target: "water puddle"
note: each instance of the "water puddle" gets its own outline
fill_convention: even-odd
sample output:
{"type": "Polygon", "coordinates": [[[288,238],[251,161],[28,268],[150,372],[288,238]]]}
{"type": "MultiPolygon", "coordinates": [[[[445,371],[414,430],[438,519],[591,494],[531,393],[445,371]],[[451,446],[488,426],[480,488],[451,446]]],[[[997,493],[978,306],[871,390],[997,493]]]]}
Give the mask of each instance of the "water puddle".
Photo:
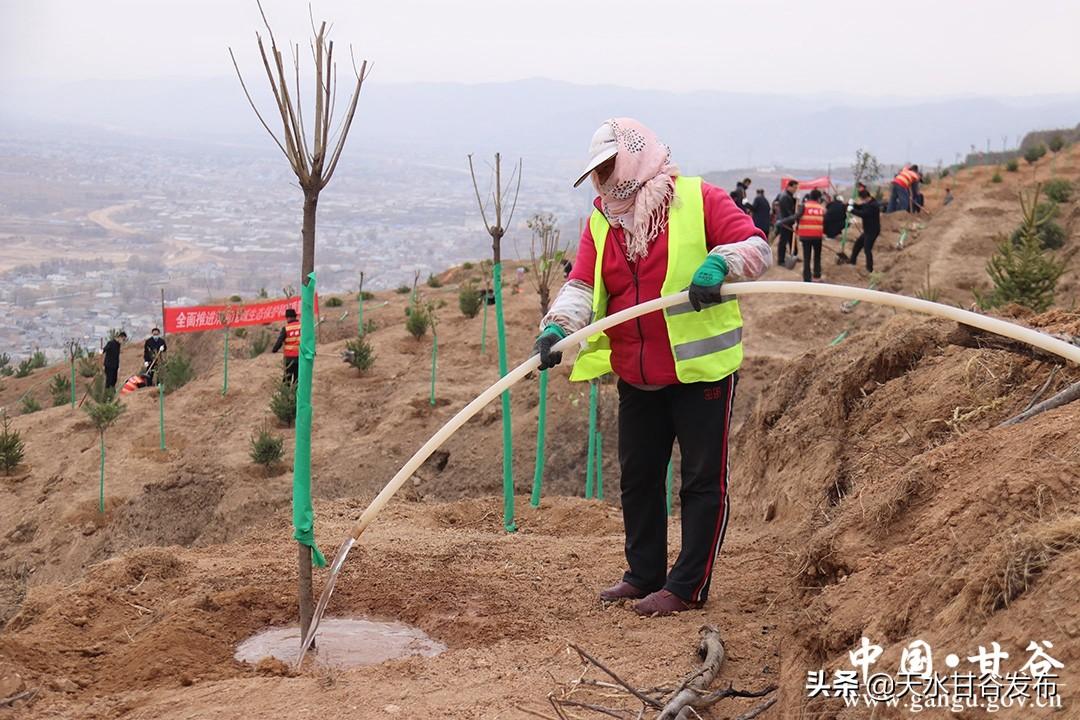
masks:
{"type": "MultiPolygon", "coordinates": [[[[354,667],[378,664],[393,659],[415,655],[433,657],[447,650],[445,645],[432,639],[419,629],[402,623],[343,618],[323,618],[316,639],[317,651],[308,655],[318,664],[339,667],[354,667]]],[[[301,639],[298,625],[267,629],[240,643],[235,654],[237,660],[254,664],[265,658],[272,657],[289,664],[295,663],[301,639]]]]}

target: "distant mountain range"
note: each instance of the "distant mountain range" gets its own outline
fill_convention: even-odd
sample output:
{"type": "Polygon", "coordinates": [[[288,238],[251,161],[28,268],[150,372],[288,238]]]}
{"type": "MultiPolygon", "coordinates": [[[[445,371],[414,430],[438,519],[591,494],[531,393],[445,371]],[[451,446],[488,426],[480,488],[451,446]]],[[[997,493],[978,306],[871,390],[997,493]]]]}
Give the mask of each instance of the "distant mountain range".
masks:
{"type": "MultiPolygon", "coordinates": [[[[507,157],[526,156],[533,171],[569,177],[582,161],[589,137],[600,121],[611,116],[632,115],[652,126],[673,148],[676,160],[687,174],[732,167],[819,167],[848,165],[857,147],[867,148],[885,162],[949,163],[972,147],[1000,149],[1031,129],[1075,125],[1080,121],[1080,94],[1003,98],[983,97],[913,100],[704,92],[678,93],[610,86],[587,86],[543,79],[476,84],[367,84],[363,90],[350,151],[448,163],[459,169],[464,153],[502,151],[507,157]]],[[[266,149],[267,143],[235,79],[164,78],[150,81],[86,82],[55,86],[28,85],[4,88],[5,102],[0,114],[0,129],[39,133],[73,124],[178,141],[239,144],[266,149]]],[[[270,110],[261,68],[250,67],[248,85],[259,91],[270,110]]]]}

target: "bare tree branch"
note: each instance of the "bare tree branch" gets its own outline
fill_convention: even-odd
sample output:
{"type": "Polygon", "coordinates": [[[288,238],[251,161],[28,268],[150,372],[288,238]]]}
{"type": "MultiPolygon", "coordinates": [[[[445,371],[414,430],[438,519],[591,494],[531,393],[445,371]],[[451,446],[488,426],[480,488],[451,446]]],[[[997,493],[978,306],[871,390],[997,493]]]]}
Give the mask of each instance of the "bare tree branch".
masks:
{"type": "Polygon", "coordinates": [[[485,207],[480,195],[473,165],[472,154],[468,154],[468,159],[471,177],[478,204],[485,227],[488,232],[491,233],[492,227],[487,219],[485,207]]]}
{"type": "MultiPolygon", "coordinates": [[[[522,165],[523,161],[519,158],[518,166],[516,171],[517,177],[517,185],[515,191],[513,203],[510,212],[505,228],[509,228],[512,224],[512,220],[518,200],[522,175],[522,165]]],[[[513,176],[512,174],[510,182],[513,183],[513,176]]]]}
{"type": "Polygon", "coordinates": [[[654,699],[649,697],[630,685],[602,663],[574,643],[568,645],[575,650],[582,659],[594,665],[609,676],[634,696],[647,705],[658,709],[663,707],[663,704],[654,699]]]}
{"type": "Polygon", "coordinates": [[[292,164],[292,159],[286,149],[266,122],[253,100],[246,86],[246,84],[240,71],[233,52],[230,46],[229,53],[243,90],[250,105],[262,125],[286,157],[292,164]]]}
{"type": "Polygon", "coordinates": [[[324,185],[332,177],[343,150],[346,138],[352,125],[363,83],[367,76],[367,62],[363,60],[360,71],[357,77],[357,81],[349,107],[340,127],[337,143],[332,151],[330,164],[324,176],[324,185]]]}

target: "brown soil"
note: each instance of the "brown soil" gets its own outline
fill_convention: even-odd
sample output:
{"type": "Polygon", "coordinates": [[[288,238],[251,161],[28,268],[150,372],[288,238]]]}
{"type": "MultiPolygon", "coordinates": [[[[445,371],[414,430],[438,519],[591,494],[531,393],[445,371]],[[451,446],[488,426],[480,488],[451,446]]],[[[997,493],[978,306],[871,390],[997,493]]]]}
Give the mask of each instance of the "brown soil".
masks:
{"type": "MultiPolygon", "coordinates": [[[[733,457],[732,522],[707,608],[671,618],[643,620],[622,607],[601,608],[594,592],[619,577],[622,568],[614,386],[602,386],[606,501],[583,501],[588,395],[561,367],[551,378],[544,501],[538,511],[527,506],[535,453],[536,383],[524,382],[513,390],[517,534],[501,530],[500,408],[486,408],[427,462],[352,551],[331,606],[333,614],[397,619],[414,624],[450,647],[438,658],[400,660],[369,668],[290,671],[276,663],[250,668],[231,659],[236,643],[266,626],[287,623],[295,617],[295,550],[290,529],[292,429],[277,428],[286,440],[286,461],[269,472],[253,468],[247,453],[251,431],[271,417],[267,405],[280,373],[278,356],[248,357],[251,337],[230,339],[229,393],[222,397],[221,334],[177,338],[195,358],[199,377],[167,398],[168,451],[157,449],[157,395],[147,391],[127,397],[128,412],[107,437],[106,512],[98,513],[98,439],[81,411],[55,407],[14,420],[27,443],[26,462],[0,483],[0,680],[39,691],[0,717],[158,718],[353,717],[529,717],[520,707],[544,713],[546,693],[580,674],[580,662],[564,650],[572,640],[644,686],[669,682],[692,667],[698,625],[719,626],[730,654],[718,680],[747,689],[778,682],[780,703],[763,717],[867,717],[828,701],[808,702],[803,689],[807,670],[837,668],[862,635],[887,647],[883,661],[895,666],[900,647],[917,637],[961,656],[997,640],[1018,660],[1030,640],[1049,639],[1065,668],[1061,689],[1068,718],[1080,697],[1068,674],[1080,661],[1080,568],[1078,403],[1004,430],[995,425],[1023,408],[1051,373],[1051,363],[1029,352],[961,345],[953,326],[863,304],[846,314],[837,301],[759,295],[744,300],[748,353],[739,388],[733,457]]],[[[315,377],[314,480],[318,540],[328,555],[372,496],[435,430],[498,376],[493,331],[486,355],[480,354],[480,320],[458,314],[454,286],[423,292],[446,301],[440,326],[438,403],[428,404],[431,339],[413,340],[403,328],[405,297],[383,292],[364,309],[374,322],[375,369],[363,377],[338,359],[356,316],[324,322],[315,377]]],[[[929,278],[944,300],[969,305],[994,235],[1016,225],[1015,191],[1032,180],[1026,167],[992,186],[989,169],[966,170],[929,188],[931,208],[949,183],[958,201],[920,221],[903,251],[894,248],[900,220],[890,216],[876,256],[885,289],[914,295],[929,278]]],[[[1080,275],[1074,262],[1063,281],[1057,310],[1041,315],[1002,313],[1051,332],[1080,335],[1080,314],[1070,311],[1080,275]]],[[[510,362],[524,359],[539,319],[536,298],[529,292],[507,298],[510,362]]],[[[0,403],[9,405],[60,367],[4,381],[0,403]]],[[[826,265],[827,281],[866,286],[862,268],[826,265]]],[[[1080,154],[1074,149],[1056,160],[1056,171],[1077,179],[1080,154]]],[[[1057,371],[1046,394],[1080,379],[1077,367],[1057,371]]],[[[728,701],[714,716],[734,716],[753,703],[728,701]]],[[[127,348],[124,370],[137,368],[139,348],[127,348]]],[[[678,551],[677,515],[670,531],[672,556],[678,551]]],[[[459,283],[470,273],[457,267],[446,278],[459,283]]],[[[787,270],[772,269],[769,279],[794,279],[787,270]]]]}

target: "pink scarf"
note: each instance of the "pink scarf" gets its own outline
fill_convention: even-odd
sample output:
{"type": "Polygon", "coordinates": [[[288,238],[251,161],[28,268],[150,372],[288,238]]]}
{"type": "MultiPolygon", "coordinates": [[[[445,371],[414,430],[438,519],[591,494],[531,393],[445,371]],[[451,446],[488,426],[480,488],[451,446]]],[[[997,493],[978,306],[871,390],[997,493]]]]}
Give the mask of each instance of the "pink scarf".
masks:
{"type": "Polygon", "coordinates": [[[599,184],[596,174],[592,175],[593,184],[601,198],[603,212],[612,225],[623,227],[626,234],[628,258],[633,261],[646,257],[651,243],[667,225],[670,202],[674,193],[674,178],[679,175],[679,168],[671,162],[669,147],[660,142],[652,131],[634,119],[626,118],[614,118],[609,121],[613,127],[618,148],[614,170],[603,186],[599,184]]]}

